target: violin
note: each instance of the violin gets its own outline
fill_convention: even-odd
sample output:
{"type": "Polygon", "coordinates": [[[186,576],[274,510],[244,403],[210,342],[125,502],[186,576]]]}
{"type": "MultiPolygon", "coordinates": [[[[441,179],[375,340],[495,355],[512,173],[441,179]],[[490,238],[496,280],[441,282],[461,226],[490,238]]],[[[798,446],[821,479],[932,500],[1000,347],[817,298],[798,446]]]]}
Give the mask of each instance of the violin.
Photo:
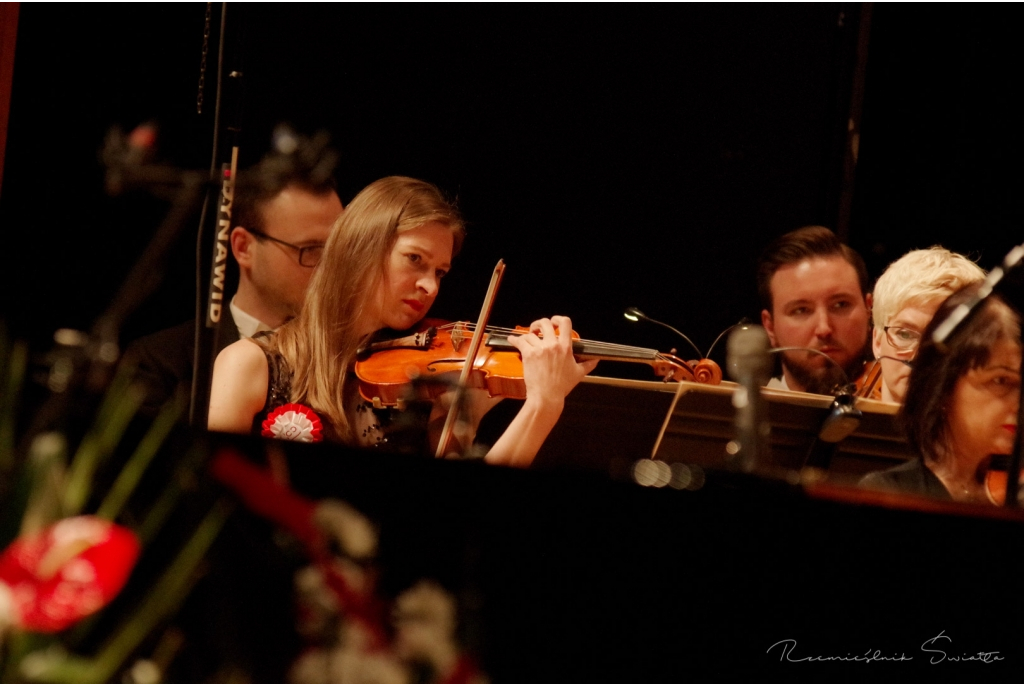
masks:
{"type": "Polygon", "coordinates": [[[882,400],[882,366],[878,359],[872,362],[865,364],[865,369],[861,375],[854,381],[855,387],[854,396],[859,397],[868,398],[878,400],[882,400]]]}
{"type": "MultiPolygon", "coordinates": [[[[987,463],[983,462],[979,469],[984,471],[983,480],[986,494],[991,504],[998,506],[1004,505],[1008,480],[1009,460],[1009,455],[993,455],[987,463]]],[[[1022,472],[1022,478],[1024,478],[1024,472],[1022,472]]]]}
{"type": "MultiPolygon", "coordinates": [[[[374,342],[359,352],[355,366],[360,394],[377,408],[398,406],[402,401],[404,390],[412,380],[425,380],[432,398],[442,394],[462,370],[476,325],[468,322],[454,322],[435,326],[397,339],[374,342]]],[[[523,400],[526,396],[522,360],[518,350],[508,342],[508,335],[529,333],[526,327],[507,328],[487,327],[466,387],[486,389],[490,395],[523,400]]],[[[710,359],[687,362],[674,356],[650,349],[583,340],[573,331],[573,353],[578,361],[601,360],[650,364],[655,374],[667,381],[689,381],[717,385],[722,381],[721,368],[710,359]]]]}

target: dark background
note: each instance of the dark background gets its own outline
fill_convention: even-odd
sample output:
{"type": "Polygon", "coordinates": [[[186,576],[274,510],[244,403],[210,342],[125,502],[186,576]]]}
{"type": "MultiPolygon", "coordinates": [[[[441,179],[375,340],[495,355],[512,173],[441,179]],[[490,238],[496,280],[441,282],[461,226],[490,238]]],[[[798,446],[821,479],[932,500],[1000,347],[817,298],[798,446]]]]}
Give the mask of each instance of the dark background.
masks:
{"type": "MultiPolygon", "coordinates": [[[[863,9],[860,5],[315,5],[229,5],[228,67],[243,71],[242,164],[252,164],[267,150],[273,126],[286,120],[305,133],[327,128],[341,153],[338,188],[346,203],[365,184],[388,173],[423,177],[458,195],[471,234],[433,312],[450,319],[475,317],[495,260],[510,264],[492,320],[506,326],[553,313],[569,314],[585,337],[664,348],[680,344],[667,331],[625,323],[620,312],[631,304],[682,329],[702,347],[741,316],[758,317],[753,268],[762,246],[779,234],[810,222],[838,226],[846,124],[863,9]]],[[[482,657],[497,680],[812,680],[977,679],[976,671],[848,670],[845,664],[798,671],[765,654],[776,639],[797,638],[808,654],[916,650],[921,641],[945,629],[964,653],[990,648],[1015,655],[1018,632],[1005,633],[986,600],[943,601],[966,588],[999,587],[1020,575],[1012,552],[1001,553],[1006,528],[950,518],[810,502],[801,496],[726,482],[697,493],[652,492],[590,476],[469,469],[473,465],[337,457],[321,448],[319,462],[298,446],[287,446],[309,470],[295,470],[295,484],[314,496],[344,496],[382,523],[386,591],[396,592],[412,578],[431,574],[484,595],[482,657]],[[947,564],[951,548],[968,564],[947,564]]],[[[185,168],[205,169],[210,160],[219,5],[214,10],[204,114],[194,112],[206,4],[22,5],[5,171],[0,199],[0,318],[44,352],[56,327],[88,328],[103,311],[167,210],[167,203],[138,192],[106,197],[98,154],[108,130],[154,119],[161,124],[161,159],[185,168]]],[[[1012,94],[1021,80],[1021,47],[1008,6],[878,5],[871,10],[860,146],[847,239],[866,256],[873,277],[907,250],[939,243],[993,266],[1020,238],[1021,136],[1012,94]]],[[[123,340],[185,320],[193,308],[196,217],[172,253],[165,285],[126,323],[123,340]]],[[[1014,679],[1020,668],[1010,671],[982,672],[982,680],[1014,679]]]]}
{"type": "MultiPolygon", "coordinates": [[[[225,68],[242,70],[241,146],[243,167],[267,152],[274,124],[288,121],[304,134],[326,128],[340,152],[339,191],[346,203],[364,184],[387,174],[405,174],[432,180],[457,197],[470,223],[470,236],[433,312],[447,318],[475,318],[494,263],[501,256],[509,266],[492,320],[499,325],[524,324],[539,316],[567,313],[584,337],[667,349],[679,345],[669,332],[626,323],[620,312],[631,304],[685,331],[702,349],[741,316],[759,316],[752,271],[760,248],[779,233],[810,223],[838,226],[846,127],[862,7],[853,4],[592,6],[578,5],[232,5],[228,9],[225,68]]],[[[114,198],[105,195],[98,152],[111,125],[127,130],[151,118],[161,123],[161,159],[189,169],[209,167],[220,5],[214,5],[204,113],[195,113],[206,5],[24,5],[20,17],[8,150],[0,202],[0,318],[43,350],[56,327],[88,328],[106,306],[168,207],[138,191],[114,198]]],[[[969,254],[989,268],[1020,240],[1021,139],[1011,96],[1022,66],[1010,16],[1003,6],[881,5],[871,11],[860,148],[848,238],[867,257],[873,277],[908,249],[938,243],[969,254]]],[[[164,287],[125,325],[123,340],[187,319],[193,312],[196,216],[175,248],[164,287]]]]}
{"type": "MultiPolygon", "coordinates": [[[[398,457],[289,443],[285,445],[293,486],[314,497],[341,497],[381,524],[380,591],[389,596],[424,576],[458,589],[466,637],[494,682],[1018,682],[1021,662],[1020,593],[1007,590],[1017,585],[1022,563],[1019,550],[1020,520],[990,507],[969,516],[970,507],[936,505],[928,511],[863,505],[863,500],[818,498],[785,483],[708,471],[706,485],[696,491],[644,488],[588,474],[508,470],[472,464],[398,457]],[[772,645],[787,638],[799,643],[792,658],[845,657],[846,661],[788,663],[772,645]],[[959,661],[982,652],[999,651],[1000,662],[959,661]],[[951,594],[966,594],[964,601],[942,601],[951,594]],[[985,599],[968,589],[991,588],[985,599]],[[864,662],[869,653],[891,660],[864,662]],[[923,644],[943,632],[949,639],[923,644]]],[[[238,439],[249,455],[258,455],[265,447],[238,439]]],[[[248,604],[266,607],[262,592],[248,604]]],[[[276,627],[256,620],[261,631],[276,627]]]]}

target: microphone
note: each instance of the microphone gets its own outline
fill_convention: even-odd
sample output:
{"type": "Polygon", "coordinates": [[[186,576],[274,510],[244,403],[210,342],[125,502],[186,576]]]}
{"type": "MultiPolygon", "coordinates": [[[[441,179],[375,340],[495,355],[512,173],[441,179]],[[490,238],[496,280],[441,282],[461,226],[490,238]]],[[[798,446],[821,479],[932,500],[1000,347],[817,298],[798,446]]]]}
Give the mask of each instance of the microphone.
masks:
{"type": "Polygon", "coordinates": [[[734,392],[732,401],[735,408],[736,438],[726,446],[726,450],[740,471],[751,472],[768,454],[768,440],[770,425],[767,419],[767,407],[760,390],[769,380],[772,368],[769,352],[770,344],[765,330],[760,326],[753,326],[736,328],[729,336],[727,343],[727,366],[731,376],[740,384],[734,392]]]}
{"type": "Polygon", "coordinates": [[[131,185],[138,180],[139,171],[149,163],[155,151],[158,131],[155,122],[146,122],[139,125],[126,136],[121,129],[115,127],[108,131],[100,158],[106,166],[105,186],[107,193],[112,196],[120,195],[131,185]]]}
{"type": "Polygon", "coordinates": [[[128,157],[130,162],[140,164],[149,161],[156,146],[158,129],[155,122],[146,122],[136,127],[127,137],[128,151],[128,157]]]}
{"type": "MultiPolygon", "coordinates": [[[[947,351],[946,341],[977,312],[980,305],[998,289],[1003,289],[1004,283],[1010,274],[1019,268],[1024,257],[1024,245],[1019,245],[1011,250],[1005,257],[1002,264],[992,269],[980,287],[976,296],[967,302],[956,307],[945,320],[936,327],[932,336],[933,341],[940,350],[947,351]]],[[[1020,306],[1016,307],[1020,311],[1020,306]]]]}
{"type": "Polygon", "coordinates": [[[785,346],[783,347],[772,348],[768,351],[773,354],[778,354],[783,352],[796,351],[801,351],[815,354],[824,358],[840,371],[845,381],[844,386],[851,384],[849,376],[839,363],[824,352],[815,348],[800,346],[785,346]]]}
{"type": "Polygon", "coordinates": [[[851,393],[844,389],[837,393],[830,407],[830,412],[825,418],[819,430],[818,437],[821,441],[829,443],[838,443],[845,439],[857,429],[863,416],[862,411],[854,406],[855,398],[851,393]]]}
{"type": "Polygon", "coordinates": [[[283,180],[298,173],[308,178],[315,186],[325,182],[333,176],[340,155],[330,145],[331,135],[325,130],[318,131],[312,138],[299,134],[286,124],[280,124],[273,130],[272,143],[274,154],[264,158],[263,166],[272,173],[279,174],[283,180]]]}
{"type": "Polygon", "coordinates": [[[885,359],[899,362],[913,369],[913,359],[903,359],[891,356],[881,355],[875,358],[878,360],[885,359]]]}
{"type": "Polygon", "coordinates": [[[681,337],[695,350],[698,359],[704,358],[704,356],[694,343],[684,334],[675,328],[667,324],[649,317],[635,307],[629,307],[624,312],[624,317],[628,320],[635,322],[641,321],[641,320],[660,325],[672,331],[681,337]]]}
{"type": "MultiPolygon", "coordinates": [[[[784,351],[805,351],[814,353],[825,358],[842,373],[846,383],[833,389],[834,400],[829,409],[829,414],[825,417],[818,434],[818,439],[830,443],[838,443],[847,437],[858,427],[863,415],[860,409],[854,407],[855,399],[852,390],[853,386],[848,376],[841,365],[822,351],[807,347],[782,347],[770,349],[770,353],[780,353],[784,351]]],[[[880,358],[892,359],[912,367],[912,361],[885,356],[880,358]]]]}
{"type": "Polygon", "coordinates": [[[738,327],[750,326],[753,323],[747,317],[743,317],[738,323],[730,326],[725,329],[717,336],[709,349],[705,358],[710,359],[711,353],[717,345],[720,340],[729,332],[738,327]]]}

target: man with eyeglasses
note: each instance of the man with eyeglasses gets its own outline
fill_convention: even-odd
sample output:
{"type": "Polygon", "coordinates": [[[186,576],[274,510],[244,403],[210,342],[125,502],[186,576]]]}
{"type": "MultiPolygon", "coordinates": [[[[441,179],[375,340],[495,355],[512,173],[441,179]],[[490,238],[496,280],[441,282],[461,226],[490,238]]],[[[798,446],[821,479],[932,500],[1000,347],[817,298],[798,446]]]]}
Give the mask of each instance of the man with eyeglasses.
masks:
{"type": "MultiPolygon", "coordinates": [[[[325,146],[299,140],[298,148],[289,153],[278,151],[267,156],[257,165],[240,173],[233,198],[232,230],[228,240],[238,268],[236,293],[230,298],[234,266],[229,267],[225,295],[230,305],[223,308],[213,355],[242,337],[277,328],[301,309],[306,289],[332,228],[343,209],[332,179],[335,155],[325,146]]],[[[289,574],[278,547],[252,517],[232,517],[210,554],[211,562],[174,623],[185,639],[171,679],[195,681],[197,674],[237,672],[237,644],[267,644],[279,634],[261,617],[281,615],[287,604],[272,599],[267,606],[253,607],[252,587],[274,587],[289,574]],[[232,616],[238,618],[237,635],[227,636],[208,616],[232,616]],[[232,569],[249,568],[247,575],[259,579],[240,586],[232,569]],[[230,558],[236,563],[229,567],[215,561],[230,558]]],[[[137,340],[124,355],[136,364],[136,377],[147,385],[147,395],[140,411],[143,420],[128,429],[140,435],[167,400],[179,392],[187,399],[194,379],[195,321],[191,321],[137,340]]],[[[145,514],[176,472],[180,451],[164,448],[146,473],[135,494],[136,517],[145,514]]],[[[192,532],[199,521],[186,514],[170,523],[172,540],[192,532]]],[[[128,455],[118,453],[96,478],[112,482],[128,455]]],[[[259,663],[278,665],[278,658],[270,656],[259,663]]]]}
{"type": "Polygon", "coordinates": [[[900,403],[904,400],[912,362],[916,354],[922,333],[943,301],[952,294],[964,287],[984,280],[985,272],[973,262],[965,257],[938,246],[927,249],[911,251],[890,265],[875,284],[874,293],[872,349],[882,373],[882,400],[900,403]]]}
{"type": "Polygon", "coordinates": [[[232,251],[239,265],[239,286],[230,306],[231,313],[242,337],[250,337],[259,331],[275,329],[299,313],[313,269],[317,264],[333,224],[342,211],[342,203],[332,188],[308,186],[297,182],[289,183],[272,195],[266,185],[250,182],[245,186],[241,179],[236,199],[235,225],[230,238],[232,251]]]}
{"type": "MultiPolygon", "coordinates": [[[[216,353],[241,337],[251,337],[261,331],[274,330],[299,312],[310,280],[332,227],[343,208],[330,175],[319,168],[309,169],[292,155],[269,155],[253,168],[240,173],[233,198],[233,227],[230,237],[231,250],[238,265],[238,287],[222,317],[216,353]]],[[[137,365],[137,375],[150,389],[141,413],[151,415],[181,387],[192,388],[195,322],[187,322],[142,338],[131,345],[125,355],[137,365]]]]}

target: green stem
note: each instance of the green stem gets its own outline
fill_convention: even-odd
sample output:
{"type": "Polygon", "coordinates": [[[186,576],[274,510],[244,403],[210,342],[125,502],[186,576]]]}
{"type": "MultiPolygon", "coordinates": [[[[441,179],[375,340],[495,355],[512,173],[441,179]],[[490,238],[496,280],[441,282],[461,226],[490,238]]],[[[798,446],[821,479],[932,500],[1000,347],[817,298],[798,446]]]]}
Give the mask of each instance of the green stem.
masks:
{"type": "Polygon", "coordinates": [[[92,662],[90,671],[83,674],[82,682],[110,682],[113,676],[154,628],[172,614],[184,599],[192,585],[192,576],[226,521],[233,507],[229,500],[223,499],[217,502],[147,596],[140,607],[105,646],[92,662]]]}
{"type": "Polygon", "coordinates": [[[178,395],[163,407],[132,455],[122,469],[107,495],[97,511],[97,516],[113,521],[117,518],[141,479],[143,474],[157,453],[184,410],[184,403],[178,395]]]}
{"type": "MultiPolygon", "coordinates": [[[[99,465],[111,454],[123,435],[124,431],[144,399],[145,391],[141,385],[129,385],[111,405],[109,409],[101,408],[92,431],[84,437],[70,466],[67,486],[64,499],[65,516],[77,515],[85,505],[91,491],[92,480],[99,465]]],[[[117,391],[119,384],[115,383],[108,392],[108,398],[117,391]]]]}
{"type": "MultiPolygon", "coordinates": [[[[6,366],[6,375],[3,379],[2,390],[0,397],[0,474],[6,474],[14,468],[15,439],[15,433],[17,402],[24,378],[27,362],[28,351],[25,343],[19,342],[11,346],[6,366]]],[[[0,356],[0,366],[5,360],[0,356]]]]}
{"type": "Polygon", "coordinates": [[[164,490],[159,498],[149,510],[137,533],[141,543],[144,547],[151,542],[173,512],[183,492],[183,488],[176,480],[172,480],[164,490]]]}

